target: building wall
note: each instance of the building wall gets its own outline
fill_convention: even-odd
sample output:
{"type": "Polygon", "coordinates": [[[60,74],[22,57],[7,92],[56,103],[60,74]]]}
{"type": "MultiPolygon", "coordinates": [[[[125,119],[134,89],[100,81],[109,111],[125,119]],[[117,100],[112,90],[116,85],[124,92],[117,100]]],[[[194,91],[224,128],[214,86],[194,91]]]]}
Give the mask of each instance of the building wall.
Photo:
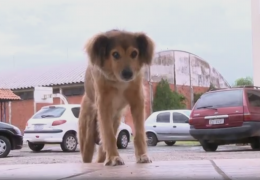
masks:
{"type": "Polygon", "coordinates": [[[201,58],[193,54],[183,51],[171,50],[167,50],[169,51],[164,51],[156,53],[154,59],[150,68],[147,67],[145,73],[147,81],[149,78],[149,73],[151,77],[151,82],[159,82],[163,78],[167,78],[168,82],[174,84],[174,78],[176,83],[176,84],[181,86],[183,85],[188,86],[209,87],[211,83],[218,88],[225,88],[230,86],[227,82],[217,70],[209,65],[209,63],[205,61],[201,58]]]}
{"type": "Polygon", "coordinates": [[[252,22],[252,41],[253,59],[253,66],[254,70],[253,75],[254,85],[256,86],[260,86],[260,72],[258,68],[260,67],[260,0],[252,0],[251,3],[252,22]]]}
{"type": "MultiPolygon", "coordinates": [[[[11,105],[11,124],[12,124],[19,127],[22,131],[25,129],[26,123],[31,117],[34,113],[34,110],[33,99],[27,99],[29,100],[16,101],[12,102],[11,105]]],[[[146,96],[145,101],[145,116],[146,118],[150,115],[151,111],[151,107],[150,105],[151,101],[150,94],[150,90],[148,82],[144,82],[144,88],[146,96]]],[[[190,109],[190,100],[191,102],[190,93],[190,87],[188,86],[183,85],[181,86],[177,86],[178,92],[182,93],[186,98],[186,100],[187,108],[190,109]]],[[[129,125],[130,125],[134,132],[135,128],[134,127],[130,109],[128,106],[128,110],[125,115],[125,123],[129,125]]],[[[73,96],[67,96],[67,99],[69,103],[79,104],[81,101],[82,95],[75,95],[73,96]]],[[[199,93],[204,92],[209,88],[201,87],[193,87],[195,93],[199,93]]],[[[156,87],[158,83],[153,83],[152,86],[152,91],[154,95],[156,91],[156,87]]],[[[46,105],[51,105],[49,104],[37,104],[36,107],[36,111],[37,111],[42,107],[46,105]]],[[[54,98],[54,100],[53,105],[58,104],[60,104],[60,99],[58,98],[54,98]]],[[[9,119],[9,110],[7,107],[7,122],[9,119]]],[[[170,84],[171,89],[174,90],[174,85],[170,84]]]]}

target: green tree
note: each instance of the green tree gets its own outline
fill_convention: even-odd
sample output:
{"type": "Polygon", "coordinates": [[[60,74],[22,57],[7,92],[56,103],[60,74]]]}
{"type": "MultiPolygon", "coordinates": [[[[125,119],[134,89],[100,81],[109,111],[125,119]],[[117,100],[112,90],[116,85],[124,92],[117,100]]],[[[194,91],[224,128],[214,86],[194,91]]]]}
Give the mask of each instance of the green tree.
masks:
{"type": "Polygon", "coordinates": [[[181,109],[185,108],[185,102],[184,104],[185,99],[186,98],[182,95],[176,92],[173,92],[170,88],[169,84],[167,80],[162,79],[158,84],[157,86],[155,95],[153,103],[153,111],[169,110],[176,109],[181,109]]]}
{"type": "Polygon", "coordinates": [[[246,85],[249,86],[253,86],[253,79],[250,77],[246,77],[244,78],[240,78],[236,80],[234,86],[242,86],[246,85]]]}

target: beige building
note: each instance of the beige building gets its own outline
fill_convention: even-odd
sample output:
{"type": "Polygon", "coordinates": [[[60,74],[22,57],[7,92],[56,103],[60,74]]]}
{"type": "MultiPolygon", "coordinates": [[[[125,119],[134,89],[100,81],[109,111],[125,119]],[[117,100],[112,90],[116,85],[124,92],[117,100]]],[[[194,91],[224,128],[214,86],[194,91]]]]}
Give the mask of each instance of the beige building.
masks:
{"type": "Polygon", "coordinates": [[[260,65],[260,0],[251,0],[251,4],[252,20],[252,41],[253,59],[253,73],[254,85],[256,86],[260,86],[260,69],[259,71],[260,65]]]}

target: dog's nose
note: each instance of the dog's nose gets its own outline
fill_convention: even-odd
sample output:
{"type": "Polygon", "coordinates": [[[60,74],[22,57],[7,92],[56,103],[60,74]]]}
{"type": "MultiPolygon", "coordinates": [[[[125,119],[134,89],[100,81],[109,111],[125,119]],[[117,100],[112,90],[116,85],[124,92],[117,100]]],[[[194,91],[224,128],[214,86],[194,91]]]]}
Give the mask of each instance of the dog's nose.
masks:
{"type": "Polygon", "coordinates": [[[121,76],[124,80],[130,80],[133,76],[133,74],[132,70],[128,67],[126,68],[122,71],[121,76]]]}

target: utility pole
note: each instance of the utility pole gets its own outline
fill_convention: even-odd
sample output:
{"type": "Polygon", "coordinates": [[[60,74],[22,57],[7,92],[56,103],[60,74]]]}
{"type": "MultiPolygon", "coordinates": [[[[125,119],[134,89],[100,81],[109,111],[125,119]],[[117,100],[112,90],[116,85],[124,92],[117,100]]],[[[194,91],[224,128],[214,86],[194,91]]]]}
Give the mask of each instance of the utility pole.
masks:
{"type": "Polygon", "coordinates": [[[175,51],[173,51],[173,76],[174,80],[173,78],[174,87],[174,91],[177,92],[178,92],[176,80],[176,68],[175,63],[176,65],[175,61],[176,63],[175,55],[175,51]]]}
{"type": "Polygon", "coordinates": [[[191,57],[190,59],[191,56],[189,52],[189,72],[190,86],[190,105],[192,110],[193,104],[194,95],[193,91],[192,78],[191,63],[191,57]]]}

